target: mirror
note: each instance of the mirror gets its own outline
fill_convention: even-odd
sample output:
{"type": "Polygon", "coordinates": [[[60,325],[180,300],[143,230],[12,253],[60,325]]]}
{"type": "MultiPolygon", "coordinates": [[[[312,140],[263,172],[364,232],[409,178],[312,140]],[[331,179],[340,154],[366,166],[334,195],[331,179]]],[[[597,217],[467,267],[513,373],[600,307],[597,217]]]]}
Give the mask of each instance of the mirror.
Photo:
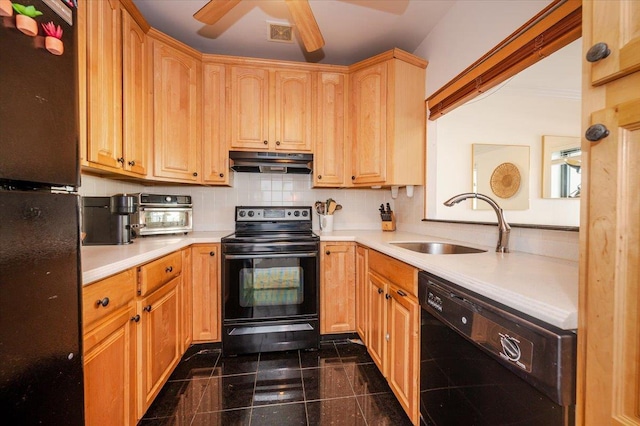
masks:
{"type": "Polygon", "coordinates": [[[543,136],[542,140],[543,144],[543,153],[542,198],[577,198],[580,196],[581,184],[581,150],[579,137],[547,136],[543,136]]]}
{"type": "MultiPolygon", "coordinates": [[[[471,202],[453,209],[445,207],[441,204],[455,194],[473,191],[473,166],[472,147],[476,145],[515,145],[528,148],[530,152],[530,161],[528,185],[519,189],[529,202],[528,208],[521,209],[511,206],[491,192],[490,188],[485,192],[478,190],[495,199],[504,209],[508,221],[515,224],[562,226],[579,226],[580,207],[579,198],[573,197],[554,199],[543,197],[543,181],[552,180],[543,178],[547,160],[543,161],[543,136],[556,135],[569,136],[579,141],[581,116],[581,68],[582,52],[580,38],[495,87],[440,117],[435,122],[435,141],[429,141],[435,149],[430,148],[428,159],[428,168],[436,168],[436,181],[427,181],[427,189],[436,193],[428,199],[426,211],[428,219],[480,222],[495,222],[494,212],[474,210],[471,202]]],[[[575,193],[579,173],[570,171],[576,169],[569,166],[570,182],[567,191],[575,193]]],[[[565,153],[574,157],[574,153],[565,153]]]]}

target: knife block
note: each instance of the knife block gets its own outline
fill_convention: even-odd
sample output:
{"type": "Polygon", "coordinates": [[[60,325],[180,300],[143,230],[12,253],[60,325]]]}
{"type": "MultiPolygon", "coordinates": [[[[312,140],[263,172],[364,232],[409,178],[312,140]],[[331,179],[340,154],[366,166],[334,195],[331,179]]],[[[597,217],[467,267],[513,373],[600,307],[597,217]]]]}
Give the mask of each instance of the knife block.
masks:
{"type": "Polygon", "coordinates": [[[391,220],[383,221],[382,222],[382,230],[385,231],[395,231],[396,229],[396,224],[395,215],[392,211],[391,216],[391,220]]]}

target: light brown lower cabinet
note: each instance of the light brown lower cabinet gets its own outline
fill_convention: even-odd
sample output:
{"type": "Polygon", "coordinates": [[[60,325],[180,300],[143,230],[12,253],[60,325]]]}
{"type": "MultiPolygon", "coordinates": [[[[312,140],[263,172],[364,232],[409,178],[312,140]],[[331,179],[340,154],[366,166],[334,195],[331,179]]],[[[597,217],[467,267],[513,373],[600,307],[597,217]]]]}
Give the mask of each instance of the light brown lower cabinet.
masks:
{"type": "Polygon", "coordinates": [[[192,288],[193,311],[192,318],[193,342],[218,342],[221,338],[221,305],[220,270],[220,244],[215,244],[192,245],[192,274],[195,282],[192,288]]]}
{"type": "Polygon", "coordinates": [[[412,422],[417,425],[419,421],[419,369],[420,357],[419,353],[420,307],[416,296],[417,288],[417,269],[370,249],[368,253],[369,270],[366,287],[368,318],[366,330],[367,339],[366,344],[371,357],[386,379],[390,387],[412,422]]]}
{"type": "Polygon", "coordinates": [[[104,280],[82,288],[83,307],[83,352],[85,411],[85,424],[90,425],[135,425],[137,420],[136,415],[136,335],[134,299],[136,290],[135,269],[131,269],[104,280]]]}
{"type": "Polygon", "coordinates": [[[355,243],[347,242],[324,243],[320,245],[321,266],[320,277],[320,334],[326,334],[352,332],[356,330],[355,305],[355,243]]]}
{"type": "Polygon", "coordinates": [[[356,330],[362,341],[366,344],[367,340],[367,325],[368,306],[366,297],[367,293],[368,263],[368,250],[366,247],[358,245],[356,248],[356,302],[356,330]]]}

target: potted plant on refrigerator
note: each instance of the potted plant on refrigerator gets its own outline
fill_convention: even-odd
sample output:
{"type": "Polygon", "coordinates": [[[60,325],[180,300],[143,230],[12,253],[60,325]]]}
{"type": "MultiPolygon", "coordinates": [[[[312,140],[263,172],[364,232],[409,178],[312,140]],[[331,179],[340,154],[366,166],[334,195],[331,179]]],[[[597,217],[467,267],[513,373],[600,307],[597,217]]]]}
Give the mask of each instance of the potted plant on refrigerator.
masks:
{"type": "Polygon", "coordinates": [[[46,35],[45,40],[45,46],[47,50],[51,53],[55,55],[62,55],[64,51],[64,46],[62,41],[62,37],[63,31],[59,25],[57,27],[52,21],[45,24],[42,24],[42,26],[46,35]]]}
{"type": "Polygon", "coordinates": [[[13,3],[12,5],[14,10],[18,13],[16,16],[16,26],[20,31],[29,36],[35,37],[38,33],[38,29],[37,24],[34,18],[43,14],[34,7],[33,5],[25,6],[21,4],[13,3]]]}

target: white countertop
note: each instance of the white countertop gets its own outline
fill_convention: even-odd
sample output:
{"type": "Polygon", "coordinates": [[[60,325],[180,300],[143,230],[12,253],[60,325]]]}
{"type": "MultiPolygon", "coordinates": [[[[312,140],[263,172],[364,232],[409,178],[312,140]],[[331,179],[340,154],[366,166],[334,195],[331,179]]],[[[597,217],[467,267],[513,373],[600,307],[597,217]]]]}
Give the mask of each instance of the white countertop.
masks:
{"type": "MultiPolygon", "coordinates": [[[[486,253],[443,255],[422,254],[394,246],[389,242],[412,241],[438,241],[447,242],[451,240],[404,232],[354,231],[350,230],[321,234],[321,241],[354,241],[398,259],[505,305],[563,329],[577,329],[578,291],[578,263],[559,259],[516,252],[508,253],[496,253],[494,248],[462,243],[487,250],[486,253]]],[[[133,244],[122,246],[82,246],[82,278],[85,285],[196,243],[217,243],[232,231],[215,232],[195,232],[185,236],[149,237],[136,239],[133,244]]]]}

